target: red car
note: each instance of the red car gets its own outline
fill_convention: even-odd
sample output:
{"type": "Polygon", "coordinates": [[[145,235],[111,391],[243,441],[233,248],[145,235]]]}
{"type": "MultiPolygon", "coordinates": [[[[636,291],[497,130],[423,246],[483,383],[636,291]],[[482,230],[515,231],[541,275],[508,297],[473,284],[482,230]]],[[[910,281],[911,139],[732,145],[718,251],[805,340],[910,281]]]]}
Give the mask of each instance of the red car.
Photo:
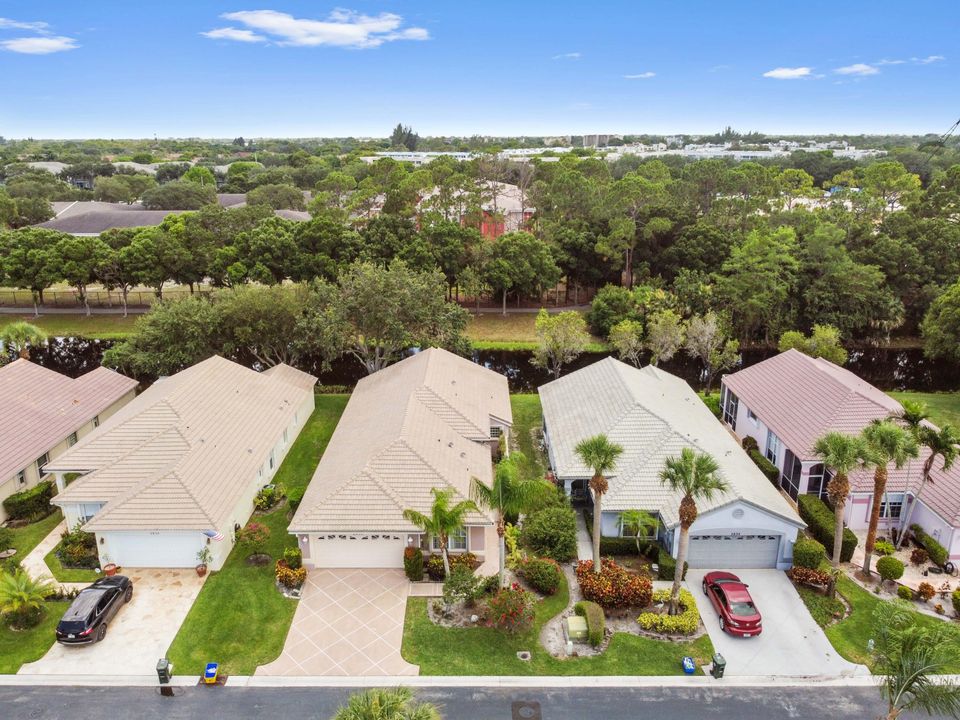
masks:
{"type": "Polygon", "coordinates": [[[704,594],[709,597],[718,615],[721,630],[729,634],[746,638],[758,635],[762,632],[762,618],[753,601],[746,584],[741,581],[739,577],[729,572],[713,571],[704,576],[702,586],[704,594]]]}

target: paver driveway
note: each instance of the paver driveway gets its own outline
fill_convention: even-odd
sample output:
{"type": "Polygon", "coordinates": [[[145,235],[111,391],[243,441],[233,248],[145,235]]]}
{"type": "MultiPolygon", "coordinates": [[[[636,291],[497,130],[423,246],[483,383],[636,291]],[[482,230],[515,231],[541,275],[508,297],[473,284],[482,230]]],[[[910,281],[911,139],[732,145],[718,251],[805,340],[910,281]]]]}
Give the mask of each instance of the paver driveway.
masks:
{"type": "Polygon", "coordinates": [[[709,571],[689,569],[686,584],[696,600],[702,619],[717,652],[723,655],[727,663],[725,673],[729,675],[752,676],[846,676],[870,674],[866,667],[845,661],[835,650],[822,630],[812,618],[792,584],[783,572],[774,570],[731,570],[749,586],[751,595],[763,618],[763,632],[755,638],[734,638],[720,630],[718,616],[709,599],[702,593],[702,577],[709,571]]]}
{"type": "Polygon", "coordinates": [[[275,661],[257,669],[256,675],[289,676],[365,676],[418,675],[419,667],[406,662],[400,654],[407,597],[409,593],[409,582],[402,571],[385,569],[310,570],[281,656],[275,661]]]}
{"type": "Polygon", "coordinates": [[[81,646],[65,646],[56,644],[39,660],[22,666],[18,675],[155,675],[157,660],[165,656],[168,649],[201,588],[205,578],[199,578],[193,569],[140,569],[124,568],[120,571],[133,581],[134,591],[132,600],[121,608],[108,625],[107,635],[102,642],[81,646]]]}

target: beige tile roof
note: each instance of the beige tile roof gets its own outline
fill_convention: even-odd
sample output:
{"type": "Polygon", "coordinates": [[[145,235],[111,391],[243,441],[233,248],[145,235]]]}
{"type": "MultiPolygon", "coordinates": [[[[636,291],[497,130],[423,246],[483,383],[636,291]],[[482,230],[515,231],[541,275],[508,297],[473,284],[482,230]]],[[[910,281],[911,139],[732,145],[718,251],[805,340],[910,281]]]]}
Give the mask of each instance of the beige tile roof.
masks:
{"type": "MultiPolygon", "coordinates": [[[[407,507],[428,513],[432,498],[431,487],[453,488],[457,500],[468,498],[472,476],[489,484],[493,472],[489,447],[480,443],[490,438],[490,417],[512,424],[507,378],[442,349],[428,349],[361,380],[354,391],[290,526],[290,532],[377,531],[408,531],[417,529],[401,516],[407,507]]],[[[491,518],[485,513],[471,513],[470,524],[490,524],[491,518]]]]}
{"type": "Polygon", "coordinates": [[[98,368],[78,378],[73,379],[24,359],[20,359],[0,368],[0,405],[7,419],[0,431],[0,482],[8,479],[65,439],[136,387],[137,381],[105,368],[98,368]]]}
{"type": "Polygon", "coordinates": [[[684,380],[652,366],[639,369],[612,358],[606,358],[541,387],[539,392],[557,474],[561,478],[589,478],[592,472],[574,451],[580,440],[603,433],[625,450],[610,476],[610,489],[603,502],[604,510],[621,511],[631,509],[658,511],[667,527],[677,525],[680,497],[660,482],[659,476],[667,458],[677,456],[684,447],[708,453],[715,459],[730,489],[708,503],[698,502],[701,513],[741,500],[801,526],[802,522],[794,510],[752,462],[733,437],[714,416],[684,380]]]}
{"type": "Polygon", "coordinates": [[[216,355],[153,385],[48,467],[52,471],[88,471],[55,498],[56,504],[95,501],[108,503],[85,527],[92,531],[127,529],[220,529],[299,407],[312,392],[315,378],[295,369],[279,366],[261,374],[216,355]]]}

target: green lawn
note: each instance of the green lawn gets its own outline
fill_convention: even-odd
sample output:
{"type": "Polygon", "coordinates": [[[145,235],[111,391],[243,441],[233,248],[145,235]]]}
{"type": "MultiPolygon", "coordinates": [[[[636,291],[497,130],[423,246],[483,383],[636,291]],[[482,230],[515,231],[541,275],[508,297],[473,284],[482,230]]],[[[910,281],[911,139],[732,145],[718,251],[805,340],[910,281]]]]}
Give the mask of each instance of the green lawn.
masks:
{"type": "Polygon", "coordinates": [[[960,428],[960,393],[956,392],[950,393],[890,392],[891,396],[901,402],[908,399],[917,402],[922,402],[927,405],[932,421],[939,425],[949,424],[956,428],[960,428]]]}
{"type": "MultiPolygon", "coordinates": [[[[281,651],[296,608],[296,601],[284,598],[274,587],[274,569],[272,564],[258,567],[246,564],[246,552],[234,549],[223,568],[209,577],[174,640],[168,655],[181,674],[200,674],[207,662],[218,661],[222,671],[229,674],[252,675],[256,668],[277,658],[281,651]]],[[[273,480],[290,491],[306,487],[349,398],[344,395],[317,395],[315,412],[297,438],[273,480]]],[[[287,533],[288,509],[286,505],[256,520],[269,526],[271,534],[266,552],[275,558],[281,556],[285,547],[295,547],[295,539],[287,533]]]]}
{"type": "Polygon", "coordinates": [[[62,519],[62,515],[58,508],[54,513],[39,521],[23,527],[12,530],[14,539],[13,546],[18,551],[13,559],[19,562],[48,535],[55,529],[62,519]]]}
{"type": "MultiPolygon", "coordinates": [[[[535,330],[536,313],[511,313],[505,316],[498,312],[486,310],[479,315],[471,315],[467,330],[467,334],[474,347],[481,350],[532,350],[537,346],[535,330]]],[[[602,352],[610,348],[599,338],[593,337],[587,348],[588,352],[602,352]]]]}
{"type": "Polygon", "coordinates": [[[713,654],[713,647],[707,635],[690,642],[675,643],[622,633],[614,635],[608,648],[602,655],[593,657],[558,659],[551,656],[539,643],[540,629],[548,620],[564,610],[568,601],[568,589],[565,580],[558,593],[537,603],[534,627],[526,633],[511,636],[487,627],[463,628],[443,628],[431,622],[427,614],[427,598],[408,598],[402,652],[406,661],[419,665],[422,675],[682,675],[681,660],[685,655],[692,656],[699,667],[707,663],[713,654]],[[519,660],[515,653],[525,649],[533,653],[530,661],[519,660]]]}
{"type": "Polygon", "coordinates": [[[39,327],[49,336],[71,336],[102,339],[121,339],[131,332],[138,315],[131,314],[126,319],[119,314],[86,316],[82,314],[53,314],[36,317],[27,311],[22,317],[6,316],[0,322],[0,326],[10,321],[23,319],[39,327]]]}
{"type": "Polygon", "coordinates": [[[543,477],[547,469],[546,461],[540,449],[534,446],[532,431],[542,427],[542,412],[539,395],[534,394],[514,394],[510,395],[513,418],[513,426],[511,430],[511,435],[515,443],[515,448],[520,450],[525,456],[527,460],[526,476],[531,477],[543,477]]]}
{"type": "Polygon", "coordinates": [[[92,569],[78,568],[65,568],[62,564],[60,559],[56,554],[56,547],[43,558],[46,564],[54,578],[59,582],[91,583],[99,578],[101,574],[92,569]]]}
{"type": "Polygon", "coordinates": [[[41,658],[55,641],[55,629],[60,619],[70,603],[66,601],[47,602],[45,616],[39,625],[28,630],[20,631],[12,630],[4,624],[0,624],[0,674],[15,674],[20,668],[22,664],[35,661],[41,658]]]}

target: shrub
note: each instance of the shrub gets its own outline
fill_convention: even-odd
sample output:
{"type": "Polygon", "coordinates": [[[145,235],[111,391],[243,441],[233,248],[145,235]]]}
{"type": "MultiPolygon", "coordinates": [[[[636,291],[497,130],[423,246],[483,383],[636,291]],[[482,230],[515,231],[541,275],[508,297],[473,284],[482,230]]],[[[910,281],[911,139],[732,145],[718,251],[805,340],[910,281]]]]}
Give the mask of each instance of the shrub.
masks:
{"type": "Polygon", "coordinates": [[[270,536],[270,529],[266,525],[255,522],[250,522],[243,528],[236,533],[236,540],[237,544],[251,552],[251,554],[261,554],[270,536]]]}
{"type": "Polygon", "coordinates": [[[418,547],[406,547],[404,551],[404,569],[406,577],[413,582],[418,582],[423,580],[424,572],[424,563],[422,550],[418,547]]]}
{"type": "Polygon", "coordinates": [[[745,451],[750,452],[751,450],[755,451],[759,451],[759,446],[757,440],[753,437],[748,435],[743,438],[742,442],[742,446],[745,451]]]}
{"type": "Polygon", "coordinates": [[[507,554],[505,560],[505,566],[510,569],[516,570],[522,562],[525,556],[524,552],[520,549],[520,526],[513,524],[506,524],[504,541],[507,554]]]}
{"type": "MultiPolygon", "coordinates": [[[[658,565],[658,579],[673,581],[676,567],[676,561],[664,548],[659,548],[657,561],[658,565]]],[[[685,579],[689,566],[685,561],[682,578],[685,579]]]]}
{"type": "Polygon", "coordinates": [[[510,588],[502,588],[492,597],[488,600],[485,615],[487,625],[509,633],[516,633],[525,631],[531,628],[534,620],[533,596],[514,583],[510,588]]]}
{"type": "MultiPolygon", "coordinates": [[[[833,512],[819,497],[812,495],[799,495],[797,502],[800,516],[807,524],[812,534],[826,548],[828,553],[832,552],[834,537],[834,529],[835,521],[833,512]]],[[[848,528],[844,528],[840,558],[842,562],[849,562],[857,545],[856,535],[848,528]]]]}
{"type": "Polygon", "coordinates": [[[912,524],[910,528],[915,540],[928,552],[930,560],[940,568],[948,561],[948,552],[939,542],[925,532],[922,527],[917,524],[912,524]]]}
{"type": "Polygon", "coordinates": [[[827,556],[826,550],[821,543],[809,538],[801,537],[796,542],[793,549],[793,563],[795,567],[814,569],[818,569],[822,563],[826,560],[827,556]]]}
{"type": "Polygon", "coordinates": [[[816,585],[828,585],[830,581],[830,573],[813,568],[808,568],[794,565],[795,566],[786,572],[787,576],[794,582],[799,584],[816,585]]]}
{"type": "Polygon", "coordinates": [[[937,603],[934,607],[935,612],[939,615],[944,615],[945,611],[944,607],[941,603],[937,603]]]}
{"type": "Polygon", "coordinates": [[[601,560],[601,573],[593,573],[593,560],[582,561],[577,564],[576,575],[583,598],[595,602],[605,608],[642,607],[649,605],[652,594],[652,581],[647,578],[631,574],[608,558],[601,560]]]}
{"type": "Polygon", "coordinates": [[[913,599],[913,591],[909,587],[901,585],[897,589],[897,594],[900,598],[905,600],[912,601],[913,599]]]}
{"type": "Polygon", "coordinates": [[[521,543],[536,555],[550,558],[559,562],[566,562],[575,558],[577,553],[576,540],[576,515],[572,508],[561,505],[546,508],[530,515],[524,520],[521,530],[521,543]]]}
{"type": "Polygon", "coordinates": [[[475,554],[468,552],[463,552],[465,553],[450,554],[448,560],[452,572],[455,569],[462,567],[470,569],[471,571],[480,565],[480,564],[475,554]]]}
{"type": "Polygon", "coordinates": [[[444,580],[446,575],[442,556],[440,553],[430,555],[425,566],[427,574],[431,580],[436,582],[444,580]]]}
{"type": "Polygon", "coordinates": [[[52,510],[50,500],[53,495],[54,484],[48,480],[39,483],[33,487],[9,496],[1,502],[10,519],[22,519],[31,521],[47,516],[52,510]]]}
{"type": "Polygon", "coordinates": [[[914,548],[911,553],[910,560],[911,564],[918,566],[925,564],[929,559],[929,555],[925,548],[914,548]]]}
{"type": "Polygon", "coordinates": [[[13,531],[5,527],[0,527],[0,552],[13,547],[14,536],[13,531]]]}
{"type": "Polygon", "coordinates": [[[302,567],[302,553],[300,549],[288,547],[284,549],[283,555],[283,559],[290,568],[295,570],[302,567]]]}
{"type": "Polygon", "coordinates": [[[61,544],[65,546],[70,545],[77,545],[92,549],[96,548],[96,539],[94,534],[81,529],[82,526],[79,522],[72,530],[68,529],[61,532],[61,544]]]}
{"type": "Polygon", "coordinates": [[[296,513],[302,500],[304,492],[301,488],[295,490],[291,490],[288,495],[288,504],[292,513],[296,513]]]}
{"type": "Polygon", "coordinates": [[[274,485],[267,485],[258,492],[254,500],[255,509],[259,511],[265,511],[270,509],[282,497],[283,493],[282,489],[278,486],[274,485]]]}
{"type": "Polygon", "coordinates": [[[887,556],[895,554],[895,548],[893,544],[888,541],[880,539],[876,541],[874,547],[874,552],[879,556],[887,556]]]}
{"type": "MultiPolygon", "coordinates": [[[[678,615],[661,614],[650,612],[644,612],[636,620],[644,630],[671,635],[690,635],[696,632],[700,621],[699,613],[694,598],[688,590],[681,589],[679,599],[681,611],[678,615]]],[[[668,588],[653,593],[653,602],[668,602],[671,592],[668,588]]]]}
{"type": "Polygon", "coordinates": [[[951,598],[954,611],[957,616],[960,616],[960,588],[957,588],[952,594],[951,598]]]}
{"type": "Polygon", "coordinates": [[[904,570],[904,566],[902,562],[893,556],[884,556],[877,561],[876,568],[883,581],[894,580],[898,580],[903,576],[904,570]]]}
{"type": "Polygon", "coordinates": [[[917,595],[922,601],[927,602],[935,596],[936,590],[932,584],[925,582],[921,582],[917,589],[917,595]]]}
{"type": "Polygon", "coordinates": [[[500,587],[500,579],[499,575],[492,575],[481,579],[481,580],[478,590],[478,596],[490,595],[498,591],[500,587]]]}
{"type": "MultiPolygon", "coordinates": [[[[617,555],[638,557],[637,544],[635,539],[631,537],[601,537],[600,544],[600,551],[602,556],[615,556],[617,555]]],[[[655,550],[658,546],[654,543],[641,540],[640,545],[640,556],[647,556],[650,552],[655,550]]]]}
{"type": "Polygon", "coordinates": [[[282,559],[276,562],[275,576],[277,581],[282,585],[288,588],[295,589],[301,587],[305,581],[307,572],[305,568],[301,567],[294,568],[289,566],[286,560],[282,559]]]}
{"type": "Polygon", "coordinates": [[[596,647],[602,643],[605,632],[605,615],[603,609],[595,603],[590,601],[580,601],[575,604],[574,609],[575,614],[585,618],[587,626],[588,640],[591,646],[596,647]]]}
{"type": "Polygon", "coordinates": [[[780,473],[776,466],[757,450],[752,449],[747,451],[748,455],[754,463],[768,479],[776,486],[779,481],[780,473]]]}
{"type": "Polygon", "coordinates": [[[561,581],[562,572],[558,564],[551,559],[533,558],[524,563],[521,567],[521,574],[528,584],[541,594],[552,595],[556,593],[561,581]]]}
{"type": "Polygon", "coordinates": [[[443,592],[443,599],[445,604],[449,606],[462,601],[468,606],[472,605],[481,592],[481,585],[484,581],[474,575],[472,570],[463,566],[451,568],[451,575],[444,581],[443,592]]]}
{"type": "Polygon", "coordinates": [[[718,419],[722,417],[720,402],[720,393],[714,392],[715,393],[705,394],[700,397],[704,403],[712,413],[718,419]]]}

